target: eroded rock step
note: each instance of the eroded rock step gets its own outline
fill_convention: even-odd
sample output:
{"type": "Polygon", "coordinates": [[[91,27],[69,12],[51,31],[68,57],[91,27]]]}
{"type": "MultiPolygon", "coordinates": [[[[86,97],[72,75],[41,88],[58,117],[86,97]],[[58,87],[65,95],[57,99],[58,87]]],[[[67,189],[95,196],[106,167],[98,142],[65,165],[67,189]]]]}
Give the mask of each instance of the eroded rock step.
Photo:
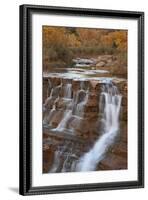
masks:
{"type": "Polygon", "coordinates": [[[50,130],[49,128],[45,127],[44,126],[43,131],[46,136],[45,137],[55,138],[65,140],[66,142],[66,140],[79,143],[84,144],[86,141],[82,138],[78,136],[72,135],[71,132],[64,130],[64,131],[59,133],[58,131],[50,130]]]}
{"type": "MultiPolygon", "coordinates": [[[[100,89],[104,83],[102,80],[84,80],[55,77],[51,76],[43,79],[43,102],[45,102],[45,99],[50,96],[52,88],[56,89],[49,99],[48,105],[45,110],[49,113],[55,104],[55,115],[52,121],[52,127],[44,126],[43,129],[44,134],[43,139],[43,162],[43,172],[48,173],[53,163],[54,155],[55,151],[59,148],[65,148],[64,152],[60,159],[63,164],[63,158],[68,152],[70,147],[73,146],[75,149],[73,153],[79,157],[86,152],[91,149],[92,145],[99,136],[100,132],[99,124],[95,127],[96,121],[98,124],[98,120],[100,120],[98,113],[101,113],[98,109],[100,93],[101,91],[100,89]],[[60,132],[52,129],[57,127],[63,117],[67,107],[67,102],[72,100],[77,93],[80,92],[80,96],[77,100],[77,103],[83,99],[83,95],[80,90],[88,92],[88,97],[83,108],[83,112],[73,112],[71,117],[68,122],[65,130],[60,132]],[[71,95],[68,101],[64,97],[63,86],[66,86],[67,84],[71,84],[71,95]],[[75,135],[70,130],[75,128],[75,135]]],[[[99,169],[105,170],[120,169],[122,166],[122,169],[127,167],[127,149],[126,145],[127,141],[127,130],[124,125],[127,119],[127,81],[119,79],[113,79],[112,82],[117,86],[119,91],[122,95],[122,107],[123,111],[120,118],[121,122],[121,130],[122,134],[120,143],[112,149],[112,152],[108,152],[105,158],[101,162],[98,167],[98,171],[99,169]],[[125,141],[125,145],[121,143],[125,141]]],[[[59,168],[58,171],[59,173],[61,168],[59,168]]]]}

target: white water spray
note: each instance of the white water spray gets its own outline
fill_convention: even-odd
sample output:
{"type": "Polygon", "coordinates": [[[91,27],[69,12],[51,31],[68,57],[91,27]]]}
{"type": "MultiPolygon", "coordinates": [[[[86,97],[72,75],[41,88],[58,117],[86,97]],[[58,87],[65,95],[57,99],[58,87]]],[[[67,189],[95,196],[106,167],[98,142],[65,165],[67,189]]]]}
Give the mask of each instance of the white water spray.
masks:
{"type": "Polygon", "coordinates": [[[88,100],[89,94],[88,92],[85,92],[85,98],[82,100],[84,101],[82,101],[76,105],[76,115],[79,116],[81,115],[82,117],[84,114],[84,108],[88,100]]]}
{"type": "Polygon", "coordinates": [[[98,164],[103,158],[107,150],[113,143],[117,134],[118,134],[119,130],[119,116],[121,104],[122,97],[118,92],[117,88],[110,83],[111,84],[105,84],[102,91],[100,101],[101,99],[100,106],[104,108],[103,111],[103,115],[104,131],[103,135],[98,139],[90,151],[85,154],[80,159],[77,165],[76,170],[77,171],[91,171],[95,170],[98,164]]]}
{"type": "Polygon", "coordinates": [[[68,121],[70,118],[72,114],[72,111],[70,110],[66,110],[63,118],[57,127],[58,128],[53,129],[53,130],[61,132],[62,131],[66,128],[68,121]]]}
{"type": "Polygon", "coordinates": [[[65,86],[64,91],[64,98],[72,99],[71,98],[72,94],[72,84],[71,83],[67,83],[65,86]]]}

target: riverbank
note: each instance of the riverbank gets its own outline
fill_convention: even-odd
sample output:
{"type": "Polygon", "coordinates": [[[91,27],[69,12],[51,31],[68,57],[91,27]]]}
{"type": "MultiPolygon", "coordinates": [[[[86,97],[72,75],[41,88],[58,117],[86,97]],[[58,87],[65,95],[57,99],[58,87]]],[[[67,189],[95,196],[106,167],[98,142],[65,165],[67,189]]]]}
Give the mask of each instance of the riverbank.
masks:
{"type": "Polygon", "coordinates": [[[98,70],[107,71],[109,72],[111,77],[114,76],[122,78],[127,78],[127,61],[124,60],[127,60],[126,55],[123,54],[122,57],[119,53],[119,55],[101,55],[92,57],[90,56],[83,58],[85,57],[77,57],[73,59],[71,59],[71,61],[69,64],[69,66],[67,63],[60,61],[54,61],[46,63],[43,63],[43,66],[44,72],[49,73],[57,69],[57,70],[71,68],[85,70],[98,70]]]}

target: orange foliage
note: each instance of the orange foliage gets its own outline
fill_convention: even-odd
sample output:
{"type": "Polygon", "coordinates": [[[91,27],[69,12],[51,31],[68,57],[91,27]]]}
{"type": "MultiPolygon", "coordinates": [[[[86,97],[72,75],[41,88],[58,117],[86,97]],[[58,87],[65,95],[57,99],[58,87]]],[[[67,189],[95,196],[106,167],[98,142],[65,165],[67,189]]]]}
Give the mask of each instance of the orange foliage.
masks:
{"type": "Polygon", "coordinates": [[[81,28],[77,28],[77,31],[79,39],[84,46],[95,46],[99,45],[101,38],[102,35],[106,33],[106,30],[96,29],[91,29],[81,28]]]}
{"type": "Polygon", "coordinates": [[[127,31],[123,30],[111,30],[111,31],[103,29],[96,29],[78,28],[74,28],[76,29],[76,33],[72,33],[68,31],[67,32],[68,28],[60,27],[52,27],[44,26],[43,29],[43,44],[45,47],[58,46],[56,45],[71,47],[90,46],[94,46],[101,45],[110,47],[114,44],[112,43],[116,44],[117,48],[120,49],[126,50],[127,48],[127,31]]]}
{"type": "Polygon", "coordinates": [[[49,47],[57,45],[66,46],[68,45],[68,39],[67,37],[65,28],[52,27],[48,27],[46,26],[44,27],[43,28],[43,44],[45,47],[49,47]]]}
{"type": "Polygon", "coordinates": [[[43,26],[43,38],[43,55],[44,59],[51,60],[55,60],[62,59],[65,61],[69,58],[73,56],[74,57],[76,53],[79,54],[79,52],[83,52],[87,54],[91,54],[95,53],[96,55],[99,54],[109,53],[113,54],[118,52],[122,52],[126,53],[127,51],[127,31],[125,30],[102,29],[81,28],[55,27],[43,26]]]}
{"type": "Polygon", "coordinates": [[[104,45],[110,46],[114,44],[115,44],[118,49],[122,50],[126,50],[127,48],[127,31],[113,31],[106,35],[102,35],[101,40],[102,43],[104,43],[104,45]]]}

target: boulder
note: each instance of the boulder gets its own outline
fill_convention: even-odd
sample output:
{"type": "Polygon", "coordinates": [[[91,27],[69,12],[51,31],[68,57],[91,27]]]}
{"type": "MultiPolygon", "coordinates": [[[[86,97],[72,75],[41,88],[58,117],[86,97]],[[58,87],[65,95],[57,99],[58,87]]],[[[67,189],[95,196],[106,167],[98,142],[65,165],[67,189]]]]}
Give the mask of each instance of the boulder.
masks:
{"type": "Polygon", "coordinates": [[[97,70],[98,68],[99,67],[104,67],[106,63],[103,61],[99,61],[101,62],[97,62],[96,67],[97,70]]]}

